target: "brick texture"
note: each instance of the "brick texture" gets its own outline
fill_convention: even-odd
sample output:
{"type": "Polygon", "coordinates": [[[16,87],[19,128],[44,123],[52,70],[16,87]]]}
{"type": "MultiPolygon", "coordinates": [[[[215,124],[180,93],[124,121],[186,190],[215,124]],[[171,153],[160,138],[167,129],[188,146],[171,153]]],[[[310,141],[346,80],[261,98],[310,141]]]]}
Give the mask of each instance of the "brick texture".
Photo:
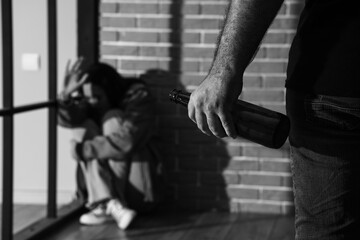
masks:
{"type": "MultiPolygon", "coordinates": [[[[191,91],[204,79],[211,65],[218,34],[224,20],[224,13],[229,0],[101,0],[99,23],[100,33],[100,50],[101,60],[117,68],[119,72],[125,76],[141,77],[148,83],[157,99],[157,123],[159,143],[167,174],[167,196],[169,201],[180,208],[199,210],[217,209],[234,212],[251,212],[283,214],[293,213],[292,183],[289,164],[289,147],[287,142],[281,149],[269,149],[240,138],[236,139],[218,139],[202,134],[188,118],[186,110],[168,101],[168,92],[175,88],[191,91]]],[[[303,0],[286,0],[265,36],[253,62],[248,67],[244,76],[244,89],[241,98],[246,101],[252,102],[280,112],[285,112],[285,93],[284,84],[288,53],[295,31],[299,15],[303,6],[303,0]]]]}

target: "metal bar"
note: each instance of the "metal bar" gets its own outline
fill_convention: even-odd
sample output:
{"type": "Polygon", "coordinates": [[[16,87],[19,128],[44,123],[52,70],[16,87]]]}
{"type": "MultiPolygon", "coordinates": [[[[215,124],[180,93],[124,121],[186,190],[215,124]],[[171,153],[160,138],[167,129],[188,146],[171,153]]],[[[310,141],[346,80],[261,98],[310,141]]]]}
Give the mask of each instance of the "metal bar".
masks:
{"type": "MultiPolygon", "coordinates": [[[[1,220],[2,228],[1,233],[2,239],[11,240],[13,237],[13,146],[13,115],[4,116],[3,123],[3,179],[2,208],[2,222],[1,220]]],[[[9,108],[10,110],[13,106],[13,55],[12,8],[11,0],[1,0],[2,30],[2,45],[3,56],[2,60],[3,68],[3,102],[4,108],[9,108]]]]}
{"type": "Polygon", "coordinates": [[[13,108],[1,109],[0,112],[0,116],[6,116],[24,112],[32,110],[36,110],[41,108],[50,107],[54,107],[58,104],[57,103],[56,101],[50,101],[46,102],[38,103],[22,106],[21,106],[13,108]]]}
{"type": "MultiPolygon", "coordinates": [[[[57,203],[56,199],[57,187],[57,123],[57,113],[55,108],[49,108],[48,125],[48,188],[47,211],[47,218],[56,218],[57,214],[57,203]]],[[[56,89],[57,81],[57,27],[56,16],[57,18],[56,9],[56,0],[48,0],[48,44],[49,54],[48,52],[49,81],[48,85],[49,87],[48,92],[50,101],[56,101],[57,87],[56,89]]]]}

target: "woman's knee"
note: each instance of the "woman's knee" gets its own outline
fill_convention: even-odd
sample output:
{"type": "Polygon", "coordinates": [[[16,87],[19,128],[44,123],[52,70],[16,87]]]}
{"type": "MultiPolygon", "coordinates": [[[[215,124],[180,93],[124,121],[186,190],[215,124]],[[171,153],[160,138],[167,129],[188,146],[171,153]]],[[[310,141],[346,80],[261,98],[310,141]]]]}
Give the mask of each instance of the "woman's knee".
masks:
{"type": "Polygon", "coordinates": [[[118,109],[113,109],[106,112],[106,113],[103,118],[102,122],[102,126],[103,132],[105,135],[112,133],[115,131],[118,131],[119,128],[121,128],[121,119],[123,119],[123,115],[124,115],[123,111],[122,111],[118,109]]]}
{"type": "Polygon", "coordinates": [[[99,126],[92,120],[91,119],[87,119],[81,124],[76,127],[72,128],[72,132],[73,138],[74,139],[78,142],[82,142],[85,140],[91,139],[97,136],[101,133],[99,126]]]}

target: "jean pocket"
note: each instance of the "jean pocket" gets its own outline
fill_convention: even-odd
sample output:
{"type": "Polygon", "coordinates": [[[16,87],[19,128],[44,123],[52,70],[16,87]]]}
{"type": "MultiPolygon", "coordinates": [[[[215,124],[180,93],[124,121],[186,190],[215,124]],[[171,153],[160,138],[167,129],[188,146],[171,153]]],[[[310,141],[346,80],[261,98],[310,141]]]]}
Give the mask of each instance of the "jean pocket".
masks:
{"type": "Polygon", "coordinates": [[[330,127],[335,129],[346,130],[360,130],[360,98],[337,97],[321,95],[314,96],[306,96],[304,103],[305,105],[306,121],[319,125],[323,127],[330,127]]]}

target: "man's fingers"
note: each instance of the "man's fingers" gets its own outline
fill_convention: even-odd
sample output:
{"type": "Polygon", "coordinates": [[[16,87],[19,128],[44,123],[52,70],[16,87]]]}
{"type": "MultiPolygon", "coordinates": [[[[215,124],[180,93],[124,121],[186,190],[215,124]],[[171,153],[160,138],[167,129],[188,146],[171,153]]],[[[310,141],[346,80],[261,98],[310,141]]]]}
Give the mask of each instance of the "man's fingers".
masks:
{"type": "Polygon", "coordinates": [[[209,128],[213,135],[214,135],[219,138],[222,138],[226,136],[227,135],[218,116],[216,114],[212,114],[208,116],[207,117],[207,124],[209,128]]]}
{"type": "Polygon", "coordinates": [[[196,119],[196,123],[198,128],[205,134],[210,136],[213,135],[209,128],[207,123],[207,119],[205,114],[199,111],[196,111],[195,115],[196,119]]]}
{"type": "Polygon", "coordinates": [[[226,135],[232,138],[236,138],[237,136],[237,132],[234,123],[233,119],[230,112],[226,113],[226,112],[221,113],[223,114],[219,114],[219,116],[222,126],[225,131],[226,135]]]}

